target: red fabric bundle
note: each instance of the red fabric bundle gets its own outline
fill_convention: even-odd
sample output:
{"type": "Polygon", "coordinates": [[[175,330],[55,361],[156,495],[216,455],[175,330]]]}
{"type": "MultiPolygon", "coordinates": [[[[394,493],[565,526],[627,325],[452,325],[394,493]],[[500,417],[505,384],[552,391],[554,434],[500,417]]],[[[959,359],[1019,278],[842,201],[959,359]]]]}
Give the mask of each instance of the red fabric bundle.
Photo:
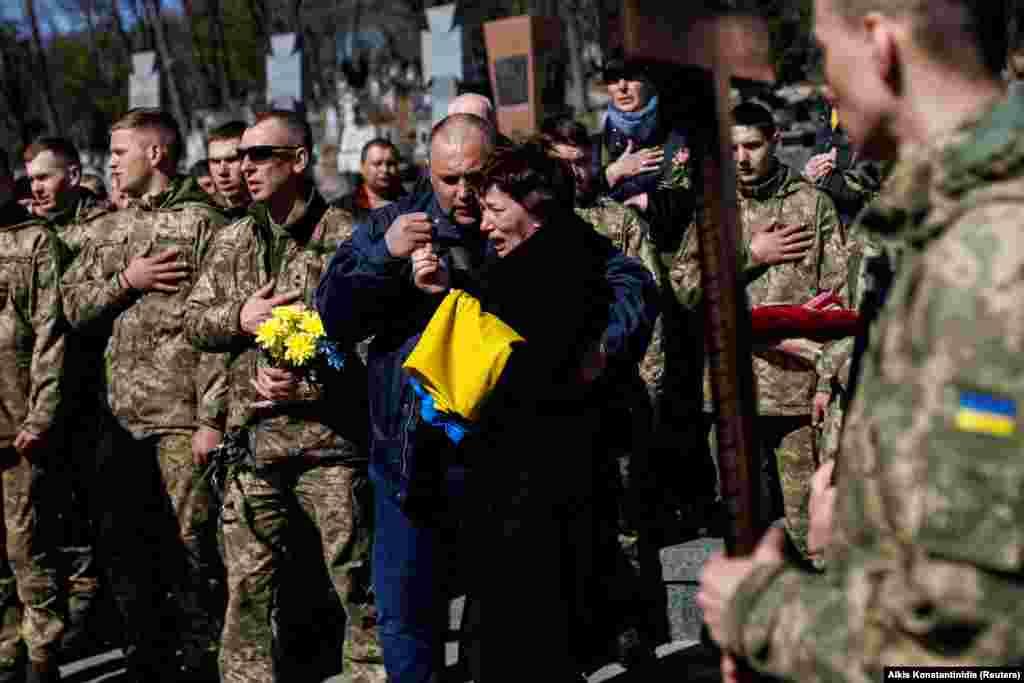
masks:
{"type": "Polygon", "coordinates": [[[841,302],[830,292],[816,297],[803,305],[774,305],[754,307],[751,312],[753,341],[757,343],[767,343],[787,339],[808,339],[820,342],[832,341],[857,334],[859,325],[859,313],[841,307],[841,302]]]}

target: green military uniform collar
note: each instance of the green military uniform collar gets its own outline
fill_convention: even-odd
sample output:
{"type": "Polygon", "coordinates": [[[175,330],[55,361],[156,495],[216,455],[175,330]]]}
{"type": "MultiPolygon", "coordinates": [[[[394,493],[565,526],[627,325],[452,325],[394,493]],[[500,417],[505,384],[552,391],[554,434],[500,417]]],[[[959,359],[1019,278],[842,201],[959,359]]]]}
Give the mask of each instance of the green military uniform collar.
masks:
{"type": "Polygon", "coordinates": [[[104,207],[96,195],[84,188],[79,188],[77,198],[69,207],[62,211],[46,217],[47,224],[57,229],[64,228],[71,224],[81,221],[89,212],[104,207]]]}
{"type": "Polygon", "coordinates": [[[947,171],[938,187],[945,193],[955,196],[993,180],[1006,177],[1017,172],[1024,163],[1024,131],[1024,98],[1005,97],[980,116],[961,125],[942,152],[942,168],[947,171]],[[1021,131],[1017,134],[1008,134],[1010,131],[1021,131]]]}
{"type": "Polygon", "coordinates": [[[296,202],[283,226],[275,223],[271,217],[267,206],[261,202],[252,203],[248,210],[248,214],[253,220],[258,231],[268,244],[268,260],[267,265],[269,272],[275,274],[279,271],[289,238],[303,245],[310,240],[318,223],[328,208],[326,202],[315,187],[311,187],[305,201],[296,202]]]}
{"type": "Polygon", "coordinates": [[[181,207],[187,204],[200,204],[215,210],[220,210],[211,201],[210,197],[201,189],[195,179],[190,176],[183,176],[179,175],[174,178],[169,186],[164,192],[137,200],[131,204],[144,210],[153,210],[160,209],[167,210],[181,207]]]}
{"type": "Polygon", "coordinates": [[[775,168],[762,182],[749,185],[737,185],[738,193],[744,198],[762,200],[778,197],[784,197],[796,190],[795,185],[800,179],[792,176],[787,166],[775,159],[775,168]]]}

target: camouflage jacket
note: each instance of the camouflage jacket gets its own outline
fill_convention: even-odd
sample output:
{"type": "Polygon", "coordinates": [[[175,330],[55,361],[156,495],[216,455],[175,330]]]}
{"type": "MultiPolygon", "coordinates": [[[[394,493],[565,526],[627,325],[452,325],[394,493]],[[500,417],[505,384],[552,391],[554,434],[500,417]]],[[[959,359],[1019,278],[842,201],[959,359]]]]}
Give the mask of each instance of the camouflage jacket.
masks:
{"type": "MultiPolygon", "coordinates": [[[[199,349],[224,354],[231,369],[226,404],[229,428],[249,427],[255,460],[265,464],[304,454],[349,461],[365,457],[365,451],[357,446],[365,443],[368,427],[364,417],[365,379],[353,386],[339,379],[313,387],[304,379],[299,395],[304,399],[257,411],[252,407],[262,400],[251,385],[264,358],[253,337],[241,331],[239,315],[245,300],[261,287],[273,280],[277,292],[301,290],[304,303],[311,306],[321,275],[340,243],[350,239],[354,225],[350,213],[328,206],[314,189],[307,200],[297,202],[282,228],[272,225],[262,205],[251,206],[250,215],[221,231],[215,239],[188,302],[187,325],[190,341],[199,349]]],[[[358,359],[353,352],[346,361],[346,367],[358,365],[358,359]]]]}
{"type": "Polygon", "coordinates": [[[106,338],[107,392],[111,412],[136,437],[165,433],[191,434],[197,424],[197,410],[209,388],[213,372],[205,369],[208,364],[184,337],[185,302],[197,276],[198,267],[215,231],[223,224],[222,214],[210,206],[191,178],[178,178],[164,194],[132,203],[128,208],[97,217],[75,229],[81,250],[63,277],[66,315],[77,334],[106,338]],[[152,255],[174,247],[193,273],[174,293],[150,292],[145,294],[122,287],[118,275],[134,257],[152,255]]]}
{"type": "MultiPolygon", "coordinates": [[[[825,290],[846,295],[847,254],[835,207],[828,196],[780,164],[776,172],[760,186],[744,192],[738,198],[742,229],[740,264],[749,304],[753,307],[774,304],[802,304],[825,290]],[[815,227],[814,243],[808,255],[801,261],[768,267],[748,265],[749,246],[754,230],[777,222],[791,225],[806,224],[815,227]]],[[[764,415],[809,415],[816,381],[814,365],[771,350],[756,352],[753,362],[757,382],[758,412],[764,415]]],[[[671,277],[677,298],[691,308],[700,300],[700,273],[697,251],[696,230],[690,230],[682,251],[673,264],[671,277]]],[[[705,372],[705,396],[710,397],[709,378],[705,372]]]]}
{"type": "Polygon", "coordinates": [[[1024,436],[1019,422],[1020,402],[1024,400],[1024,321],[1020,303],[1024,296],[1024,251],[1020,247],[1020,218],[1024,204],[1024,100],[1008,99],[934,143],[937,154],[930,185],[930,212],[905,232],[908,247],[871,340],[843,439],[832,545],[832,572],[811,576],[789,565],[759,567],[741,583],[724,616],[729,626],[726,647],[750,658],[758,668],[797,681],[878,681],[885,665],[901,663],[937,666],[1020,664],[1024,646],[1024,436]]]}
{"type": "Polygon", "coordinates": [[[65,342],[65,324],[61,309],[59,270],[59,252],[52,234],[37,219],[22,223],[0,227],[0,406],[0,447],[10,447],[21,429],[41,434],[54,426],[61,408],[61,381],[64,368],[65,342]]]}

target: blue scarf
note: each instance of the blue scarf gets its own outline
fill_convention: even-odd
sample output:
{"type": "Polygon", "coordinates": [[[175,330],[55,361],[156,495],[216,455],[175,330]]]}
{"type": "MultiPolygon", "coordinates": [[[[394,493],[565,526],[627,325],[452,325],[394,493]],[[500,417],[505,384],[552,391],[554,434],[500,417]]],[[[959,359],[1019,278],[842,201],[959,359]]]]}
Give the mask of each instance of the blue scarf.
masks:
{"type": "Polygon", "coordinates": [[[654,134],[658,124],[657,108],[658,104],[658,97],[654,96],[643,109],[633,112],[624,112],[616,108],[613,103],[609,103],[607,110],[608,122],[613,128],[642,145],[654,134]]]}

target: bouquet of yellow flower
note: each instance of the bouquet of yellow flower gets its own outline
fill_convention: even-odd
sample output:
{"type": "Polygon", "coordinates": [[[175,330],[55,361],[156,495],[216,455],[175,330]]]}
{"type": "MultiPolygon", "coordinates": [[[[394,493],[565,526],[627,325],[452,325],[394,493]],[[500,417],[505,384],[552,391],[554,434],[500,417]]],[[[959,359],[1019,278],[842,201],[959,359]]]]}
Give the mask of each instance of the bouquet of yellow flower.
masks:
{"type": "Polygon", "coordinates": [[[257,328],[256,342],[275,366],[295,370],[301,370],[314,374],[325,369],[341,370],[344,365],[344,356],[335,343],[327,339],[323,324],[317,312],[299,305],[275,306],[271,316],[257,328]]]}

